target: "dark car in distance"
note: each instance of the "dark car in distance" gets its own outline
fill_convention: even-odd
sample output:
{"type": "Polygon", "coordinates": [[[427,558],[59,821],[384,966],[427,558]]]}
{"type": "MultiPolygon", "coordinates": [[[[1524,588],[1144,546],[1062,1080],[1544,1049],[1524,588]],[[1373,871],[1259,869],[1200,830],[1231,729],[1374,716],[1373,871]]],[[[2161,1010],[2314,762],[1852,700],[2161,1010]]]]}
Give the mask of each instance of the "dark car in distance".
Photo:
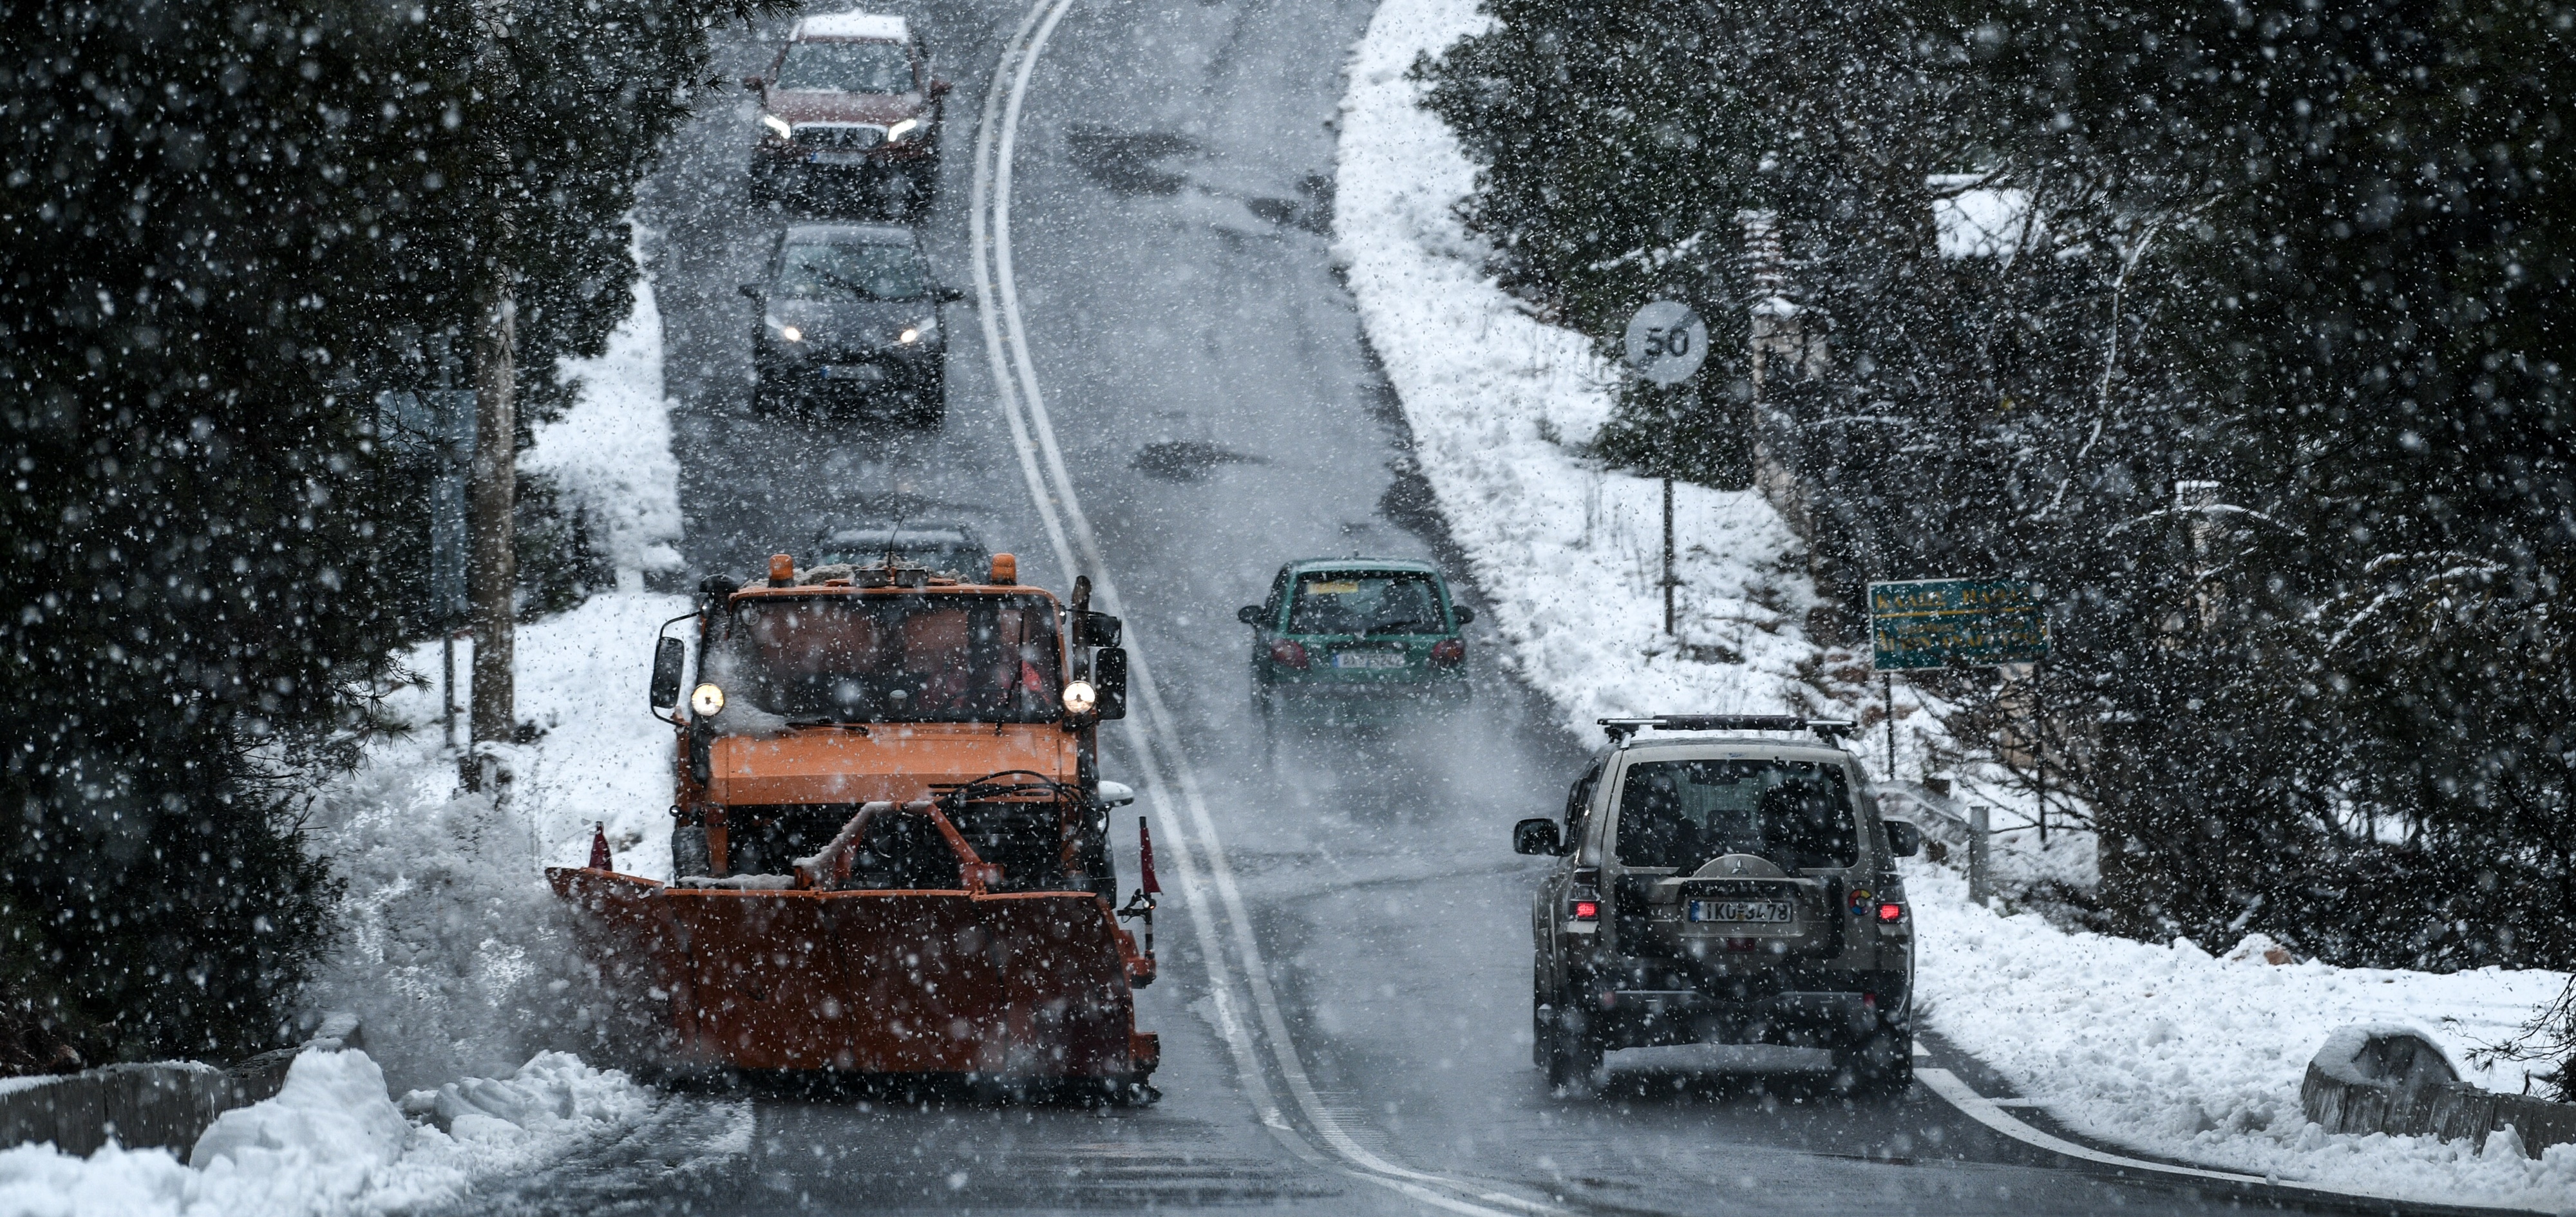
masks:
{"type": "Polygon", "coordinates": [[[785,406],[852,404],[874,408],[886,407],[913,426],[937,427],[945,418],[944,338],[939,306],[963,295],[934,281],[917,233],[906,227],[877,224],[807,224],[783,229],[768,260],[765,282],[743,285],[743,292],[762,306],[754,341],[753,411],[764,414],[785,406]]]}
{"type": "Polygon", "coordinates": [[[745,86],[761,96],[760,133],[750,166],[755,199],[829,181],[845,181],[860,187],[898,185],[915,212],[931,198],[939,172],[938,138],[948,82],[935,78],[904,17],[854,11],[800,19],[766,72],[746,79],[745,86]]]}
{"type": "Polygon", "coordinates": [[[991,567],[992,553],[973,530],[962,524],[944,523],[855,524],[826,530],[817,537],[807,568],[820,568],[828,565],[873,566],[917,566],[935,573],[965,578],[979,578],[991,567]]]}

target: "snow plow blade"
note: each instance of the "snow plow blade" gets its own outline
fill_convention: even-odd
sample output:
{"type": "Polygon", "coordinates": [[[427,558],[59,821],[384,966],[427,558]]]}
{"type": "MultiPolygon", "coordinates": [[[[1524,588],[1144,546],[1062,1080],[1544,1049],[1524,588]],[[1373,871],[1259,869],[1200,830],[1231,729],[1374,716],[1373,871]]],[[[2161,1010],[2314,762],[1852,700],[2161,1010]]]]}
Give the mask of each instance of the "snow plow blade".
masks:
{"type": "Polygon", "coordinates": [[[635,1002],[647,1024],[669,1028],[661,1053],[673,1066],[905,1074],[966,1074],[1013,1079],[1095,1079],[1118,1084],[1141,1084],[1159,1062],[1156,1036],[1135,1031],[1131,985],[1153,965],[1136,954],[1107,904],[1088,891],[989,893],[979,890],[744,890],[674,887],[601,869],[550,868],[550,883],[575,908],[583,944],[611,992],[635,1002]]]}

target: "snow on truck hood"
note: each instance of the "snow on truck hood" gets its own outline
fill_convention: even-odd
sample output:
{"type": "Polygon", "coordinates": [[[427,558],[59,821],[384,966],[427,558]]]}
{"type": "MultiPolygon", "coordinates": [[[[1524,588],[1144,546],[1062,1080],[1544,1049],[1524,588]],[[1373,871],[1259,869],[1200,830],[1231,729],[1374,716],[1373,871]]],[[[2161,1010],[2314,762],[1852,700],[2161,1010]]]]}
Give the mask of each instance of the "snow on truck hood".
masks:
{"type": "Polygon", "coordinates": [[[791,39],[826,38],[866,39],[909,42],[908,22],[904,16],[855,11],[812,16],[802,19],[790,35],[791,39]]]}

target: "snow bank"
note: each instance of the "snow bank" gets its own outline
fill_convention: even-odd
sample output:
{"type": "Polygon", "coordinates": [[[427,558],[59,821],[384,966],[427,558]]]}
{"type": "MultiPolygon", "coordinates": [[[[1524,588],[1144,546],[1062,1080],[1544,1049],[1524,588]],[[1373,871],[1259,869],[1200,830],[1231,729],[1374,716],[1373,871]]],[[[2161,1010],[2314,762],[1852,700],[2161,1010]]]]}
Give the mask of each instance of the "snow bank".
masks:
{"type": "Polygon", "coordinates": [[[1404,405],[1420,463],[1517,664],[1534,684],[1554,695],[1567,727],[1590,741],[1599,715],[1661,711],[1774,712],[1813,701],[1796,668],[1816,655],[1802,628],[1813,595],[1795,567],[1795,540],[1776,512],[1755,493],[1676,486],[1680,646],[1662,632],[1660,483],[1603,469],[1578,453],[1611,413],[1615,381],[1583,336],[1533,319],[1482,270],[1484,252],[1453,211],[1473,185],[1473,169],[1439,119],[1417,107],[1418,88],[1404,77],[1413,60],[1485,25],[1475,0],[1384,0],[1353,57],[1339,152],[1335,243],[1368,335],[1404,405]]]}
{"type": "Polygon", "coordinates": [[[542,1055],[501,1079],[467,1079],[393,1103],[375,1061],[358,1051],[313,1051],[296,1058],[278,1096],[225,1114],[201,1136],[186,1165],[166,1150],[126,1151],[110,1146],[85,1159],[64,1155],[43,1144],[0,1151],[0,1215],[35,1217],[201,1217],[391,1213],[461,1200],[481,1181],[504,1178],[622,1132],[649,1118],[659,1100],[620,1074],[595,1070],[564,1054],[542,1055]],[[414,1123],[406,1110],[439,1117],[435,1123],[414,1123]],[[441,1115],[453,1094],[455,1113],[441,1115]]]}
{"type": "Polygon", "coordinates": [[[559,419],[536,430],[533,447],[519,458],[521,469],[551,475],[568,502],[584,510],[597,529],[624,590],[641,590],[643,573],[679,570],[683,562],[674,546],[682,534],[669,408],[664,389],[662,324],[651,282],[638,276],[631,314],[614,332],[599,359],[565,361],[558,373],[565,383],[579,383],[575,404],[559,419]]]}
{"type": "Polygon", "coordinates": [[[2299,1181],[2365,1188],[2420,1200],[2512,1205],[2549,1211],[2576,1210],[2576,1146],[2554,1147],[2538,1162],[2494,1144],[2482,1158],[2461,1141],[2327,1134],[2303,1117],[2298,1090],[2307,1064],[2333,1031],[2350,1023],[2412,1027],[2443,1047],[2466,1080],[2496,1090],[2521,1091],[2525,1066],[2472,1067],[2469,1050],[2505,1038],[2567,982],[2565,973],[2494,969],[2445,974],[2267,962],[2271,941],[2256,935],[2216,956],[2185,939],[2161,945],[2058,929],[2037,914],[2002,915],[1966,902],[1964,880],[1945,866],[1907,864],[1906,880],[1918,913],[1920,990],[1928,1027],[1993,1067],[2066,1126],[2099,1139],[2185,1160],[2299,1181]]]}
{"type": "MultiPolygon", "coordinates": [[[[675,759],[670,731],[646,712],[650,654],[655,627],[687,609],[685,598],[610,592],[556,617],[522,625],[516,635],[519,713],[545,729],[537,741],[508,750],[515,778],[506,806],[487,794],[459,794],[453,753],[444,745],[435,687],[402,690],[386,706],[411,731],[373,746],[359,770],[318,799],[309,822],[313,842],[348,884],[339,917],[344,938],[307,996],[309,1007],[358,1013],[371,1046],[400,1085],[428,1085],[464,1074],[498,1072],[542,1049],[571,1047],[595,1056],[617,1046],[606,1042],[542,868],[586,863],[594,824],[605,822],[619,869],[665,879],[669,868],[669,806],[675,759]]],[[[408,658],[415,670],[437,672],[437,646],[428,643],[408,658]]],[[[469,648],[460,644],[458,701],[470,698],[469,648]]]]}

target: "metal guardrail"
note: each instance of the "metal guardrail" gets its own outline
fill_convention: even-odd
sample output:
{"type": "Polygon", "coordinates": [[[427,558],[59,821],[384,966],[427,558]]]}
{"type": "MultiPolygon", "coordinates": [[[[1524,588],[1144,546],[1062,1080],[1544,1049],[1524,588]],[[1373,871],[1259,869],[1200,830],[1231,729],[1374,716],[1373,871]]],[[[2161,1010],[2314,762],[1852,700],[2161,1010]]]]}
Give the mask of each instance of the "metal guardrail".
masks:
{"type": "Polygon", "coordinates": [[[2309,1064],[2301,1088],[2303,1112],[2309,1120],[2330,1132],[2467,1139],[2482,1153],[2491,1134],[2512,1127],[2524,1154],[2537,1159],[2550,1146],[2576,1143],[2576,1105],[2488,1091],[2462,1081],[2440,1048],[2420,1033],[2405,1027],[2351,1026],[2334,1031],[2309,1064]]]}
{"type": "Polygon", "coordinates": [[[0,1147],[49,1142],[61,1152],[86,1156],[113,1141],[126,1149],[164,1147],[185,1155],[222,1112],[276,1096],[295,1056],[310,1048],[334,1049],[359,1046],[357,1019],[348,1015],[327,1015],[317,1036],[304,1046],[277,1050],[250,1058],[228,1069],[197,1062],[119,1064],[57,1077],[14,1079],[13,1088],[0,1093],[0,1147]]]}

